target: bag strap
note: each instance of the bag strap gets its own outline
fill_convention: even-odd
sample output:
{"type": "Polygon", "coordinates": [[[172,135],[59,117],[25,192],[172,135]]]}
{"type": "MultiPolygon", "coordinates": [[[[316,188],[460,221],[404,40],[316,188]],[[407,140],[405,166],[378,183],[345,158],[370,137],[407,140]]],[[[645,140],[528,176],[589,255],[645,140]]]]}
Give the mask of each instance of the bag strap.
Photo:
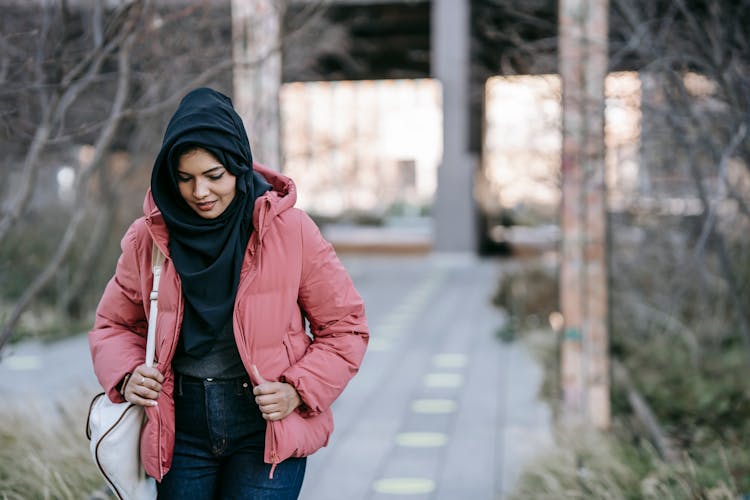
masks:
{"type": "Polygon", "coordinates": [[[165,260],[165,256],[154,241],[152,244],[152,261],[153,281],[152,290],[150,294],[150,310],[148,324],[148,330],[146,348],[146,365],[152,368],[155,354],[155,333],[158,310],[158,292],[162,267],[165,260]]]}

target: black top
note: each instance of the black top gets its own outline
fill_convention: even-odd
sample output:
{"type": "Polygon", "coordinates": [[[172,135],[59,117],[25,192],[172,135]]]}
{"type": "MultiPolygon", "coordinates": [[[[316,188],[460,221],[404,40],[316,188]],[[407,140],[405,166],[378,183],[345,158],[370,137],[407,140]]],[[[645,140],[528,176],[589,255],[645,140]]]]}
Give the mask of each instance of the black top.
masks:
{"type": "Polygon", "coordinates": [[[181,374],[199,378],[229,379],[247,374],[242,361],[234,337],[233,327],[229,322],[217,336],[210,351],[199,359],[194,358],[185,352],[183,342],[179,342],[172,363],[174,371],[181,374]]]}

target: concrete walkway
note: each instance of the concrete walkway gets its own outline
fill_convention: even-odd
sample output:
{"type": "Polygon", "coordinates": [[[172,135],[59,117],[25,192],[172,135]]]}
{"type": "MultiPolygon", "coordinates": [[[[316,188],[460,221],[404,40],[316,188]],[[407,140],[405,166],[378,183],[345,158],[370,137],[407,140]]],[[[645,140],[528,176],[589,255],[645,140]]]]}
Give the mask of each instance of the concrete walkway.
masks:
{"type": "MultiPolygon", "coordinates": [[[[337,428],[328,446],[310,458],[301,498],[305,500],[381,499],[402,498],[451,500],[460,499],[499,499],[512,489],[524,462],[550,443],[550,411],[535,398],[543,375],[526,350],[518,344],[503,344],[495,337],[505,318],[489,303],[501,272],[501,263],[467,257],[430,256],[422,257],[348,256],[343,259],[365,301],[373,339],[361,370],[334,407],[337,428]]],[[[97,391],[84,335],[51,345],[23,344],[0,363],[0,400],[50,398],[60,401],[73,391],[97,391]]]]}
{"type": "Polygon", "coordinates": [[[334,406],[337,428],[329,446],[311,458],[301,498],[311,500],[412,498],[449,500],[460,499],[497,499],[510,491],[526,460],[550,442],[549,410],[535,398],[543,375],[526,350],[518,345],[503,345],[495,336],[505,318],[489,303],[501,271],[499,263],[466,257],[431,256],[422,258],[348,258],[346,262],[366,302],[373,340],[360,372],[334,406]]]}

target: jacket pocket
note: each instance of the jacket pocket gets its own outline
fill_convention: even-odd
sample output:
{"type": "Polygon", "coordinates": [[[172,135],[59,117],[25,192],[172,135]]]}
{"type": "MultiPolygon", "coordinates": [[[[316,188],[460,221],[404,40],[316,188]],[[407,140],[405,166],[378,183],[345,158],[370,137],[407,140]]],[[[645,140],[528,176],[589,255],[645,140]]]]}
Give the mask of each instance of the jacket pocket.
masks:
{"type": "Polygon", "coordinates": [[[273,463],[274,459],[279,462],[291,457],[303,457],[308,456],[327,445],[333,430],[333,416],[330,409],[313,417],[305,418],[295,411],[282,420],[271,422],[273,429],[269,436],[273,442],[272,448],[266,457],[266,463],[273,463]]]}
{"type": "Polygon", "coordinates": [[[293,350],[291,346],[290,334],[288,333],[283,336],[282,343],[286,352],[289,364],[290,367],[295,364],[297,360],[294,354],[293,350]]]}
{"type": "Polygon", "coordinates": [[[297,363],[304,355],[311,342],[308,336],[304,332],[288,331],[284,336],[282,340],[288,359],[290,367],[291,366],[297,363]]]}

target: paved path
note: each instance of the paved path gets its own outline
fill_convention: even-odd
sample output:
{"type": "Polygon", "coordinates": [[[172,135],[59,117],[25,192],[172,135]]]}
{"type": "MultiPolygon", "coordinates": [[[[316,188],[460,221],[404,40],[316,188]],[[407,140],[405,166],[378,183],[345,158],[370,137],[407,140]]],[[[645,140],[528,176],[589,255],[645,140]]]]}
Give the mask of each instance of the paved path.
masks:
{"type": "MultiPolygon", "coordinates": [[[[494,335],[505,319],[489,302],[502,270],[499,263],[466,257],[346,257],[344,261],[365,300],[373,339],[361,370],[335,405],[336,430],[328,446],[310,458],[301,499],[306,500],[381,500],[399,498],[447,500],[503,498],[517,478],[523,463],[549,442],[549,411],[536,398],[542,373],[525,349],[517,344],[501,344],[494,335]]],[[[85,337],[76,337],[49,347],[26,343],[0,363],[0,402],[13,397],[33,398],[54,395],[65,398],[66,390],[96,390],[85,337]]]]}
{"type": "Polygon", "coordinates": [[[334,406],[337,428],[329,446],[311,458],[301,498],[309,500],[417,498],[446,500],[502,498],[517,477],[523,462],[549,441],[549,411],[535,399],[542,373],[525,350],[517,345],[503,345],[494,336],[505,320],[489,302],[501,272],[498,262],[433,256],[425,258],[379,258],[346,259],[346,263],[365,301],[373,339],[360,372],[334,406]]]}

